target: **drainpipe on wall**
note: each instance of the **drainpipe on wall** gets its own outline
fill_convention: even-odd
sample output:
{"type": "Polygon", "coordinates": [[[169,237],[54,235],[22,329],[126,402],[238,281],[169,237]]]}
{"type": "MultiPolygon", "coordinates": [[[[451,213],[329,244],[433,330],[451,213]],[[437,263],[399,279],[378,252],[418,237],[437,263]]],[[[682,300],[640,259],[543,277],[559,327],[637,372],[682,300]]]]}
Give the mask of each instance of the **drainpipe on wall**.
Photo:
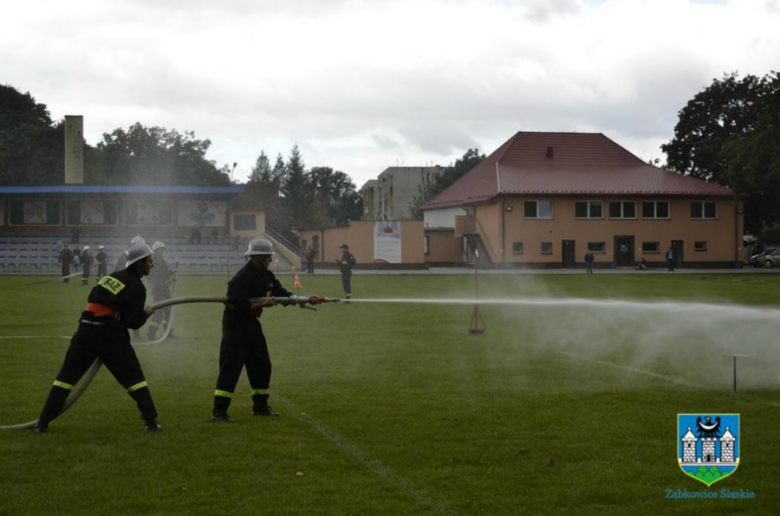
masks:
{"type": "Polygon", "coordinates": [[[739,222],[744,210],[742,206],[741,199],[737,197],[735,205],[735,241],[736,245],[735,256],[735,262],[742,262],[741,251],[742,247],[742,243],[739,238],[739,222]]]}

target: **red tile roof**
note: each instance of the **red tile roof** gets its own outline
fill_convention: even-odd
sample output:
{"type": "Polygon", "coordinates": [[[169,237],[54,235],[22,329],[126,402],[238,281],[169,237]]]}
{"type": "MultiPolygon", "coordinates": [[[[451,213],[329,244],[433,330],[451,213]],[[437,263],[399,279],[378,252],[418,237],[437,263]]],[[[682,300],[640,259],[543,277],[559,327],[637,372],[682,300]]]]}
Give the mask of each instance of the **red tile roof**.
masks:
{"type": "Polygon", "coordinates": [[[503,194],[542,195],[605,195],[734,196],[733,190],[649,165],[600,133],[572,133],[518,132],[482,162],[471,170],[453,185],[423,207],[426,210],[481,203],[503,194]]]}

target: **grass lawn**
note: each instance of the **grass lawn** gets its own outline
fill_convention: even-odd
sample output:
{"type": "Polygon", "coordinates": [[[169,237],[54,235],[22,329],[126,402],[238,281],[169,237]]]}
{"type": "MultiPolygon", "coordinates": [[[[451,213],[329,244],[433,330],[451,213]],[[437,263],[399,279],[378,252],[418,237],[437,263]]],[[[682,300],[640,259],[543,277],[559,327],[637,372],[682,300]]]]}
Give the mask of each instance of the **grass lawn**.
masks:
{"type": "MultiPolygon", "coordinates": [[[[503,302],[480,305],[487,331],[482,336],[468,336],[474,292],[471,276],[357,275],[352,279],[356,303],[324,305],[315,312],[292,307],[267,309],[262,319],[274,363],[271,404],[282,418],[252,418],[250,389],[243,375],[230,411],[237,422],[228,426],[209,423],[221,331],[221,304],[184,305],[176,308],[174,340],[136,348],[159,410],[162,433],[145,433],[134,403],[104,368],[75,406],[54,423],[43,437],[26,431],[0,431],[0,514],[657,514],[687,514],[721,510],[736,514],[778,514],[780,460],[780,275],[509,275],[480,277],[480,298],[503,302]],[[741,413],[741,465],[733,475],[709,487],[685,476],[676,463],[677,413],[741,413]],[[667,490],[722,492],[754,492],[754,499],[667,500],[667,490]],[[739,361],[739,392],[733,393],[733,354],[749,355],[739,361]],[[463,300],[457,303],[413,303],[415,299],[463,300]]],[[[87,288],[34,277],[0,277],[0,336],[33,336],[0,340],[0,426],[35,420],[64,356],[80,312],[86,300],[87,288]]],[[[224,295],[225,277],[183,277],[175,296],[224,295]]],[[[304,292],[341,297],[338,276],[302,275],[304,292]]]]}

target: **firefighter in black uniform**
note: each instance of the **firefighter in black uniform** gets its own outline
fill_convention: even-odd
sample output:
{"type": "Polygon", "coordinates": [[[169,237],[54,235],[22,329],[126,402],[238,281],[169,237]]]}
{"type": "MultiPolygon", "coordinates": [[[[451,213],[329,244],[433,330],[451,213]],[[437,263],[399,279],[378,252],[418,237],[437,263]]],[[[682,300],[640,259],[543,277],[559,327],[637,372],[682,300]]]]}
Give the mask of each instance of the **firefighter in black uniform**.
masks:
{"type": "Polygon", "coordinates": [[[74,257],[73,253],[69,247],[68,244],[64,244],[64,247],[60,253],[58,260],[60,262],[63,281],[65,283],[69,283],[70,267],[74,257]]]}
{"type": "Polygon", "coordinates": [[[49,394],[35,429],[39,433],[45,433],[50,422],[58,416],[70,392],[96,359],[100,359],[116,379],[136,402],[147,430],[156,431],[162,427],[156,422],[157,412],[140,364],[132,346],[127,328],[140,328],[153,313],[145,304],[146,290],[140,278],[149,273],[153,266],[153,251],[144,244],[135,244],[126,250],[126,269],[104,277],[90,292],[87,305],[80,318],[80,324],[72,339],[62,367],[49,394]]]}
{"type": "Polygon", "coordinates": [[[99,281],[102,277],[106,275],[107,269],[108,257],[104,250],[105,248],[102,244],[98,248],[98,252],[95,257],[95,259],[98,265],[97,270],[97,276],[96,281],[99,281]]]}
{"type": "MultiPolygon", "coordinates": [[[[273,300],[269,299],[262,302],[250,302],[251,298],[289,297],[291,293],[285,290],[269,269],[274,254],[272,243],[265,238],[256,238],[250,242],[248,250],[245,254],[249,259],[247,264],[229,281],[227,295],[228,300],[223,315],[219,366],[220,370],[215,392],[212,420],[216,422],[233,422],[228,413],[228,408],[242,369],[246,367],[247,374],[252,390],[253,407],[252,414],[256,416],[278,416],[268,404],[271,369],[271,362],[266,340],[259,319],[264,308],[274,306],[273,300]]],[[[309,303],[318,304],[325,301],[323,297],[309,296],[309,303]]]]}
{"type": "Polygon", "coordinates": [[[341,259],[336,261],[340,269],[342,281],[342,285],[345,293],[346,303],[349,303],[351,299],[351,282],[352,270],[356,263],[356,259],[349,251],[349,246],[346,244],[342,244],[340,248],[343,252],[341,259]]]}
{"type": "Polygon", "coordinates": [[[89,246],[84,246],[81,254],[82,270],[82,286],[87,286],[90,275],[91,266],[93,262],[89,246]]]}
{"type": "MultiPolygon", "coordinates": [[[[171,284],[175,271],[169,267],[164,257],[166,247],[164,243],[160,241],[156,241],[152,246],[152,250],[155,254],[155,265],[149,276],[148,280],[152,289],[153,298],[156,303],[171,298],[171,284]]],[[[154,340],[157,329],[170,320],[170,311],[172,307],[168,307],[156,312],[152,318],[149,327],[148,340],[154,340]]],[[[169,332],[169,336],[172,337],[172,332],[169,332]]]]}

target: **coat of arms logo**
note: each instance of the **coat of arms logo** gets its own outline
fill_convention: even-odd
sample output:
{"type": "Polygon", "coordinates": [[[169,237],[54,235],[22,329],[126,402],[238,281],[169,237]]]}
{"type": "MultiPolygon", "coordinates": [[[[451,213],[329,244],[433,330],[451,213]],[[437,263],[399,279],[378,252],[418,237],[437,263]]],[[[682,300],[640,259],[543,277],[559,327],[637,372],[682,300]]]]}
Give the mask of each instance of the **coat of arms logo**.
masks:
{"type": "Polygon", "coordinates": [[[678,464],[686,474],[704,483],[708,486],[731,475],[739,467],[740,457],[740,443],[739,414],[678,414],[678,430],[677,434],[678,464]]]}

